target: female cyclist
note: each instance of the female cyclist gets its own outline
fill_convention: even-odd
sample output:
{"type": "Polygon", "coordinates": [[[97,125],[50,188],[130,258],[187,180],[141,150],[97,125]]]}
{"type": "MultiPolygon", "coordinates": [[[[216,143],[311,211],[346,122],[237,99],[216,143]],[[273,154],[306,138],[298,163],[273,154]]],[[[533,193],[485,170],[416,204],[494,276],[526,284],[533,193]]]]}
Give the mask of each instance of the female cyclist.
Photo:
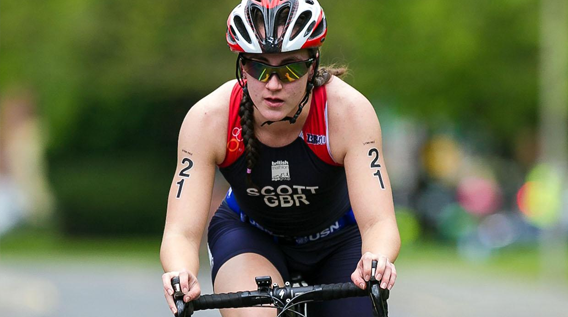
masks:
{"type": "MultiPolygon", "coordinates": [[[[224,84],[193,106],[183,122],[179,136],[178,163],[169,194],[166,224],[161,249],[161,259],[164,270],[163,283],[166,299],[172,311],[176,312],[170,279],[179,275],[185,302],[200,296],[200,287],[197,279],[200,241],[207,222],[216,166],[232,186],[210,222],[208,229],[208,245],[211,257],[213,286],[217,293],[256,289],[254,276],[269,275],[280,285],[294,272],[300,272],[309,284],[352,282],[363,288],[370,277],[372,260],[379,260],[376,276],[383,288],[392,288],[396,279],[395,260],[399,252],[400,242],[394,211],[390,182],[385,167],[379,122],[371,104],[363,95],[336,76],[337,70],[319,68],[319,48],[324,42],[327,31],[324,13],[317,0],[244,0],[229,15],[226,38],[230,49],[238,53],[236,68],[237,79],[224,84]]],[[[309,316],[372,316],[369,298],[353,298],[310,305],[309,316]]],[[[275,309],[224,309],[222,316],[275,316],[275,309]]]]}

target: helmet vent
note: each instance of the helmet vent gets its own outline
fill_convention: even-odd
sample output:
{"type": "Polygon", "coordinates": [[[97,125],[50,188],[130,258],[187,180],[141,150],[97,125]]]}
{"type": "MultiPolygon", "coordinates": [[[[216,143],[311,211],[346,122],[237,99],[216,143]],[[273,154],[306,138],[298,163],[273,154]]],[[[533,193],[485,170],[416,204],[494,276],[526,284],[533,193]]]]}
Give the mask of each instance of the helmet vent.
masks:
{"type": "Polygon", "coordinates": [[[309,34],[313,29],[316,22],[314,21],[313,21],[308,28],[307,27],[305,34],[304,32],[304,37],[308,36],[309,34]]]}
{"type": "MultiPolygon", "coordinates": [[[[237,34],[232,26],[230,26],[230,30],[229,32],[235,39],[237,42],[239,39],[239,38],[237,34]]],[[[228,38],[228,40],[230,40],[232,44],[236,43],[230,35],[228,38]]]]}
{"type": "MultiPolygon", "coordinates": [[[[251,39],[242,20],[239,16],[235,16],[234,19],[235,25],[237,29],[239,32],[238,33],[242,35],[243,39],[250,44],[252,43],[251,39]]],[[[235,36],[236,37],[236,33],[233,33],[235,36]]]]}
{"type": "Polygon", "coordinates": [[[316,38],[317,37],[323,34],[323,33],[326,28],[326,21],[324,17],[322,20],[316,28],[312,33],[310,37],[310,39],[316,38]]]}
{"type": "Polygon", "coordinates": [[[266,34],[264,17],[261,10],[257,7],[252,7],[251,10],[251,19],[253,23],[256,32],[255,32],[259,38],[259,39],[263,40],[266,38],[266,34]]]}
{"type": "MultiPolygon", "coordinates": [[[[281,37],[281,34],[278,34],[279,30],[278,27],[283,26],[281,27],[287,28],[289,22],[288,22],[290,14],[290,7],[286,6],[280,9],[277,13],[275,22],[276,22],[274,33],[274,37],[277,38],[281,37]]],[[[283,33],[286,30],[282,30],[283,33]]]]}
{"type": "MultiPolygon", "coordinates": [[[[298,18],[294,26],[291,36],[291,40],[294,40],[304,28],[306,25],[310,20],[312,15],[311,12],[307,11],[301,14],[298,18]]],[[[305,36],[313,29],[314,25],[314,23],[312,23],[304,35],[305,36]]]]}

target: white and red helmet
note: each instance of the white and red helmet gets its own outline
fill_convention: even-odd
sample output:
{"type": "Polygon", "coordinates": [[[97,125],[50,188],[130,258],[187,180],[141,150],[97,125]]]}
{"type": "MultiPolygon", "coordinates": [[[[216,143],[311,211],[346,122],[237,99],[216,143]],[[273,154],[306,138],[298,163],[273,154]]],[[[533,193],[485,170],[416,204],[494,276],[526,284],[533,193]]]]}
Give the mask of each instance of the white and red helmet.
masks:
{"type": "Polygon", "coordinates": [[[327,26],[324,12],[317,0],[243,0],[230,14],[227,23],[226,40],[231,50],[236,52],[257,53],[273,53],[286,52],[309,48],[317,48],[323,44],[327,31],[327,26]]]}

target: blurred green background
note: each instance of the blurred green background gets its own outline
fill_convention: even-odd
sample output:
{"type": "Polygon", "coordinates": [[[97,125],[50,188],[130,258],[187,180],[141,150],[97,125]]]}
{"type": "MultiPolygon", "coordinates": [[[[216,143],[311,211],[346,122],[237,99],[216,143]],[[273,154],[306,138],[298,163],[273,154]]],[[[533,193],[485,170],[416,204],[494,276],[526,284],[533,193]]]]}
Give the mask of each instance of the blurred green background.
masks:
{"type": "MultiPolygon", "coordinates": [[[[526,263],[522,272],[559,272],[566,279],[567,208],[566,167],[568,88],[568,9],[564,0],[469,1],[460,0],[356,1],[320,0],[328,20],[328,37],[322,49],[322,64],[348,65],[350,71],[345,80],[366,95],[375,107],[383,129],[384,146],[403,243],[401,259],[416,259],[416,254],[434,258],[437,251],[452,253],[458,261],[504,263],[526,263]]],[[[177,134],[186,112],[198,100],[234,76],[235,55],[229,51],[224,38],[228,13],[238,2],[234,0],[209,1],[85,0],[15,1],[0,1],[0,232],[0,250],[14,255],[28,249],[60,250],[61,254],[84,249],[76,241],[116,241],[116,246],[125,246],[124,241],[143,241],[148,254],[155,257],[164,223],[167,195],[175,167],[177,134]]],[[[213,209],[227,185],[219,178],[213,209]]]]}

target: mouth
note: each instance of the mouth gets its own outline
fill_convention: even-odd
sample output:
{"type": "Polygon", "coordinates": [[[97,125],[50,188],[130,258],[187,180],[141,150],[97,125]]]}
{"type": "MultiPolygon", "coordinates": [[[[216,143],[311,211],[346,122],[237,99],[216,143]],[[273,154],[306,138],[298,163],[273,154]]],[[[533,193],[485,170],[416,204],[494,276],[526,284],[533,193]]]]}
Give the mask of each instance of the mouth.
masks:
{"type": "Polygon", "coordinates": [[[283,105],[284,104],[284,100],[278,98],[266,97],[268,98],[264,98],[266,104],[271,107],[279,107],[283,105]]]}

